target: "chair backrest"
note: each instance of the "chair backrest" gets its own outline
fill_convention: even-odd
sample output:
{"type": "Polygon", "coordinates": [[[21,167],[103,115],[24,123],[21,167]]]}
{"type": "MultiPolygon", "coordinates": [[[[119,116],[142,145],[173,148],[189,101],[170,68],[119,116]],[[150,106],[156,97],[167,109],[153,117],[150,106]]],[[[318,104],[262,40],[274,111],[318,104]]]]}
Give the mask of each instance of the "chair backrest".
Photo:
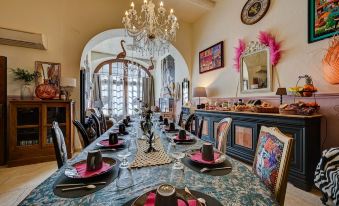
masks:
{"type": "Polygon", "coordinates": [[[183,111],[181,111],[179,116],[178,125],[179,126],[181,127],[183,122],[183,111]]]}
{"type": "Polygon", "coordinates": [[[85,128],[84,127],[81,122],[77,120],[73,120],[73,123],[76,128],[77,128],[78,134],[80,138],[80,142],[81,142],[83,148],[87,147],[91,142],[85,128]]]}
{"type": "Polygon", "coordinates": [[[231,127],[232,121],[232,119],[230,118],[223,118],[218,124],[217,128],[217,132],[215,140],[215,145],[218,150],[224,153],[226,153],[227,141],[227,137],[231,127]]]}
{"type": "Polygon", "coordinates": [[[200,140],[202,137],[202,133],[204,125],[204,117],[202,116],[199,120],[199,127],[197,132],[197,136],[200,140]]]}
{"type": "Polygon", "coordinates": [[[54,121],[52,124],[51,132],[54,146],[56,158],[57,160],[58,168],[60,168],[66,163],[67,159],[67,151],[64,136],[61,129],[59,128],[58,123],[54,121]]]}
{"type": "Polygon", "coordinates": [[[92,112],[91,117],[93,120],[95,125],[95,129],[97,136],[98,137],[102,135],[101,123],[98,116],[94,113],[93,114],[92,112]]]}
{"type": "Polygon", "coordinates": [[[105,133],[107,130],[108,129],[107,126],[106,118],[102,110],[99,110],[101,122],[101,125],[102,133],[105,133]]]}
{"type": "Polygon", "coordinates": [[[288,172],[289,171],[290,159],[292,154],[292,150],[294,143],[294,139],[283,134],[278,128],[272,127],[269,128],[262,125],[258,140],[253,167],[254,172],[272,192],[275,196],[280,205],[284,205],[284,201],[286,192],[288,172]]]}
{"type": "Polygon", "coordinates": [[[195,114],[190,114],[185,123],[185,130],[190,131],[191,129],[192,123],[195,119],[195,114]]]}

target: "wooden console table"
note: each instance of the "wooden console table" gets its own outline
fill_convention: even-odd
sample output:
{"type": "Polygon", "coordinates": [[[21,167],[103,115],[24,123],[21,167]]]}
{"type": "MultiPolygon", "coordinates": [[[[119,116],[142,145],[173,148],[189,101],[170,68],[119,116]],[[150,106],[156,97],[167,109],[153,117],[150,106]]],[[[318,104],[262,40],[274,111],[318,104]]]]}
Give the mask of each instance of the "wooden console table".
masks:
{"type": "Polygon", "coordinates": [[[289,175],[289,181],[297,187],[307,191],[311,190],[313,185],[314,173],[317,164],[320,159],[321,152],[320,147],[321,119],[322,115],[305,116],[295,115],[268,114],[264,113],[238,112],[228,112],[201,110],[196,110],[197,119],[196,122],[196,126],[198,126],[199,119],[204,119],[204,125],[202,135],[202,139],[206,140],[214,143],[215,139],[218,122],[225,117],[229,117],[233,119],[227,142],[227,154],[246,162],[252,163],[254,158],[256,148],[261,126],[277,127],[285,134],[294,138],[295,140],[294,150],[289,175]]]}
{"type": "Polygon", "coordinates": [[[8,153],[8,165],[13,166],[29,164],[55,160],[55,155],[51,133],[52,122],[57,121],[64,135],[69,159],[73,153],[73,146],[74,132],[72,124],[74,117],[74,101],[50,100],[9,100],[9,129],[8,142],[9,146],[8,153]]]}

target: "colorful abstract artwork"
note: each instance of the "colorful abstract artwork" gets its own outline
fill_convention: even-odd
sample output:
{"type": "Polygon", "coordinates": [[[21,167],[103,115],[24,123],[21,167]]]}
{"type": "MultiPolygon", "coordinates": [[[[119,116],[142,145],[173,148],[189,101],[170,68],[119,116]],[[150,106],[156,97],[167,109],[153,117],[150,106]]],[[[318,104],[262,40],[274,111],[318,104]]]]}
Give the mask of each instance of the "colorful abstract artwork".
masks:
{"type": "Polygon", "coordinates": [[[224,67],[224,63],[223,42],[220,42],[204,50],[199,53],[199,68],[200,74],[206,72],[214,70],[220,68],[224,67]]]}
{"type": "Polygon", "coordinates": [[[280,164],[283,152],[284,147],[284,143],[280,141],[277,137],[265,132],[261,132],[259,138],[256,157],[253,167],[254,170],[259,177],[269,189],[273,192],[275,188],[279,172],[280,164]]]}
{"type": "Polygon", "coordinates": [[[309,0],[309,37],[308,39],[309,43],[315,42],[326,38],[331,37],[336,34],[338,30],[339,14],[339,0],[309,0]]]}

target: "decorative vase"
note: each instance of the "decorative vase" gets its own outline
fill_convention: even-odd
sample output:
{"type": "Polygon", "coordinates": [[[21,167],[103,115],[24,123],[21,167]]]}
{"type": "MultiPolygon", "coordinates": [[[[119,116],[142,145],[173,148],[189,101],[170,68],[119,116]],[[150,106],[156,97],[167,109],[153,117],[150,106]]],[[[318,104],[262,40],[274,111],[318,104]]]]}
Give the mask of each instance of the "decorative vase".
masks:
{"type": "Polygon", "coordinates": [[[22,85],[20,93],[21,95],[21,99],[32,99],[33,97],[33,90],[30,84],[31,83],[26,83],[22,85]]]}
{"type": "Polygon", "coordinates": [[[52,84],[49,84],[46,80],[44,83],[37,86],[35,90],[35,93],[37,97],[44,100],[51,99],[55,98],[57,94],[58,90],[56,86],[52,84]]]}

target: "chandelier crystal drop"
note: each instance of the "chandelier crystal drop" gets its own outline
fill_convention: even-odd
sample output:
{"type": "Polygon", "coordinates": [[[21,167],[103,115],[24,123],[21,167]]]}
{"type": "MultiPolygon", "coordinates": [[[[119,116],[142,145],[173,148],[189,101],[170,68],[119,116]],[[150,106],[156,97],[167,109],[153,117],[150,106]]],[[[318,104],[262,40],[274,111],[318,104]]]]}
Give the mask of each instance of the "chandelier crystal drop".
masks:
{"type": "Polygon", "coordinates": [[[135,8],[134,2],[131,3],[130,9],[126,10],[122,22],[125,28],[128,35],[133,38],[133,44],[131,48],[136,51],[141,52],[143,56],[158,56],[163,54],[169,51],[170,43],[176,39],[176,33],[179,28],[179,24],[177,18],[174,14],[174,10],[172,8],[167,16],[167,13],[162,1],[156,10],[156,6],[152,0],[144,0],[142,5],[140,14],[139,15],[135,8]]]}

